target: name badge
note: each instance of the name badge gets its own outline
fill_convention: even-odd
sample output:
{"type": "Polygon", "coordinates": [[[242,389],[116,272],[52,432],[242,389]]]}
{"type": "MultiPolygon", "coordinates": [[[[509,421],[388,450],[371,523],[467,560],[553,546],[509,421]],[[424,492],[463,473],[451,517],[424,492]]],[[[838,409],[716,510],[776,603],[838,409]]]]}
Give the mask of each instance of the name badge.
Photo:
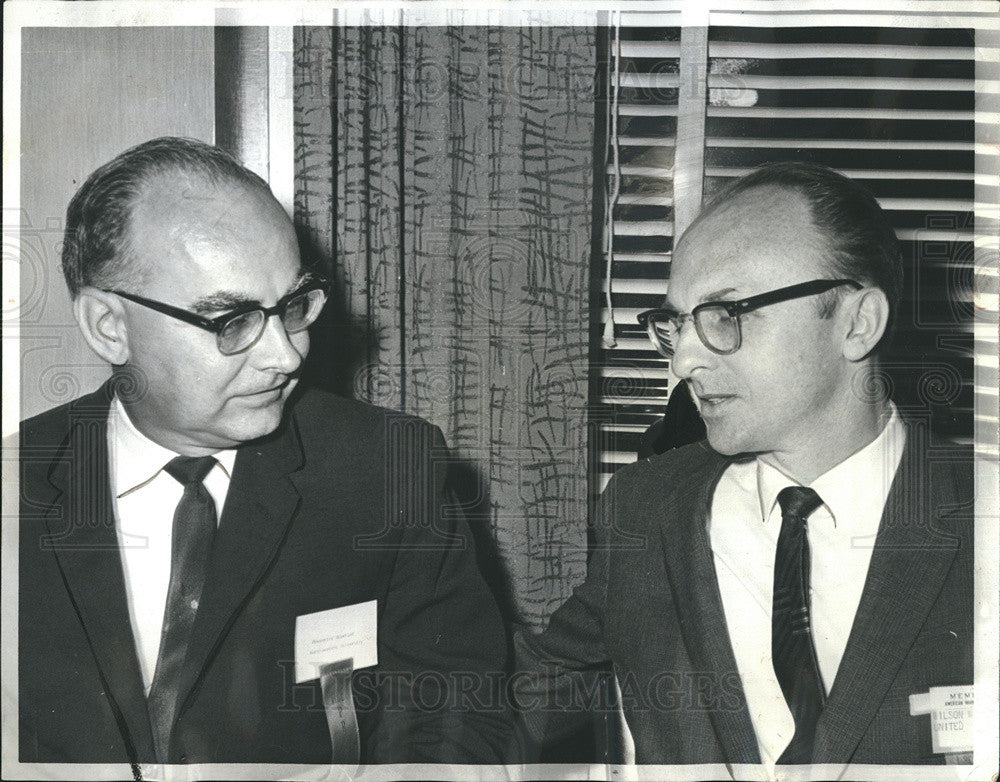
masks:
{"type": "Polygon", "coordinates": [[[909,695],[910,712],[912,716],[930,714],[932,750],[935,754],[963,752],[972,752],[974,739],[973,720],[974,688],[970,685],[958,687],[931,687],[927,693],[909,695]]]}
{"type": "Polygon", "coordinates": [[[319,678],[322,666],[347,660],[353,660],[353,670],[377,665],[377,599],[361,603],[298,616],[296,620],[294,643],[296,684],[319,678]]]}

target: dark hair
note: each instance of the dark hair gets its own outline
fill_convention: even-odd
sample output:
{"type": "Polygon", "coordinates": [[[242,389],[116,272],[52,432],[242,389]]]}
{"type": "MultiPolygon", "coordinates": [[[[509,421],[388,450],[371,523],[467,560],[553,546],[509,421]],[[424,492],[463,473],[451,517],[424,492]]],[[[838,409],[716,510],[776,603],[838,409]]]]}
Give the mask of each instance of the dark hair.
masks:
{"type": "MultiPolygon", "coordinates": [[[[872,194],[858,183],[824,166],[809,163],[792,161],[762,166],[729,184],[710,204],[704,214],[750,190],[765,187],[775,187],[800,193],[808,202],[813,223],[828,239],[830,272],[833,277],[850,279],[879,288],[885,293],[889,303],[889,315],[885,333],[873,352],[883,351],[891,340],[903,288],[903,264],[897,237],[884,212],[872,194]]],[[[829,316],[844,289],[839,289],[823,295],[820,301],[821,314],[829,316]]]]}
{"type": "Polygon", "coordinates": [[[193,139],[162,136],[129,149],[94,171],[73,197],[67,210],[62,257],[62,269],[71,295],[74,299],[84,285],[105,288],[118,287],[141,275],[141,270],[128,262],[127,237],[133,206],[143,190],[156,176],[171,172],[185,172],[206,177],[211,182],[230,181],[270,193],[267,183],[223,149],[193,139]]]}

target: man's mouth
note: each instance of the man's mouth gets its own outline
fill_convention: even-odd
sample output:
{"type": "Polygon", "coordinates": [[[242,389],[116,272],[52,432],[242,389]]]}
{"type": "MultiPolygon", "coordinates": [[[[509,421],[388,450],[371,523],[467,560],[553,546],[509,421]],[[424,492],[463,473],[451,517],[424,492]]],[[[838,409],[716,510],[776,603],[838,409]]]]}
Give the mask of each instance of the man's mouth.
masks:
{"type": "Polygon", "coordinates": [[[288,385],[289,381],[286,379],[285,381],[257,391],[252,391],[242,395],[243,396],[253,400],[266,400],[278,398],[281,394],[283,389],[288,385]]]}
{"type": "Polygon", "coordinates": [[[702,414],[708,413],[709,414],[716,412],[724,405],[735,398],[735,395],[725,394],[698,394],[698,397],[702,414]]]}

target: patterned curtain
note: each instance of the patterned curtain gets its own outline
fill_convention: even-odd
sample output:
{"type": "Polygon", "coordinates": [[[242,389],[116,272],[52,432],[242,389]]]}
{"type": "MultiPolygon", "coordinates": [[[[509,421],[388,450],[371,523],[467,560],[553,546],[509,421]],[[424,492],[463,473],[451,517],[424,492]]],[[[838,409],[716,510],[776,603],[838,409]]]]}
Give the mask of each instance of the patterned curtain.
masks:
{"type": "Polygon", "coordinates": [[[385,27],[297,28],[295,41],[296,219],[306,243],[328,266],[336,281],[337,337],[314,346],[327,380],[360,399],[423,416],[442,428],[461,464],[463,502],[479,541],[480,562],[513,614],[537,628],[585,575],[587,507],[587,386],[594,144],[596,32],[593,28],[523,27],[385,27]]]}

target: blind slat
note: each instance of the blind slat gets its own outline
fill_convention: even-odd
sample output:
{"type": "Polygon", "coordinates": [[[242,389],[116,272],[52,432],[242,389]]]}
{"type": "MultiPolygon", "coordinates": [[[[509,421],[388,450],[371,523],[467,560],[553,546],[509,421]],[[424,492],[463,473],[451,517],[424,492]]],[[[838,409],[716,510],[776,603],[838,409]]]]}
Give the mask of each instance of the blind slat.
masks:
{"type": "Polygon", "coordinates": [[[635,194],[620,194],[617,203],[627,205],[673,206],[673,198],[668,196],[647,195],[635,194]]]}
{"type": "Polygon", "coordinates": [[[598,401],[601,404],[624,406],[651,406],[664,405],[668,401],[669,395],[666,393],[656,396],[632,397],[616,395],[598,395],[598,401]]]}
{"type": "Polygon", "coordinates": [[[675,147],[675,142],[674,136],[664,136],[660,137],[650,136],[630,136],[619,134],[619,145],[624,146],[666,147],[675,147]]]}
{"type": "Polygon", "coordinates": [[[605,348],[606,351],[648,351],[651,356],[660,356],[654,350],[648,337],[617,337],[615,346],[611,348],[605,348]]]}
{"type": "MultiPolygon", "coordinates": [[[[973,212],[973,203],[969,201],[953,199],[907,198],[882,198],[877,199],[882,208],[887,210],[908,211],[950,211],[973,212]]],[[[673,199],[665,196],[650,196],[627,194],[619,197],[619,204],[638,205],[669,206],[673,203],[673,199]]],[[[620,221],[626,223],[631,221],[620,221]]]]}
{"type": "MultiPolygon", "coordinates": [[[[974,49],[968,47],[884,45],[878,44],[777,44],[747,42],[715,41],[709,40],[709,56],[714,58],[755,59],[850,59],[869,60],[890,59],[921,61],[937,60],[974,61],[974,49]]],[[[680,53],[679,43],[670,41],[622,41],[621,55],[628,58],[665,60],[678,58],[680,53]]]]}
{"type": "MultiPolygon", "coordinates": [[[[669,178],[673,176],[673,167],[663,167],[645,166],[630,164],[623,164],[619,167],[620,173],[628,175],[669,178]]],[[[606,173],[611,174],[615,173],[614,165],[609,163],[606,173]]]]}
{"type": "Polygon", "coordinates": [[[855,109],[832,106],[821,108],[776,107],[746,107],[709,105],[706,110],[707,116],[724,117],[763,117],[785,119],[876,119],[954,121],[973,122],[975,115],[973,111],[927,110],[881,109],[855,109]]]}
{"type": "MultiPolygon", "coordinates": [[[[765,76],[738,73],[734,74],[710,73],[708,77],[708,83],[711,88],[729,88],[811,90],[860,90],[969,91],[972,85],[971,81],[958,79],[890,78],[877,76],[867,77],[848,77],[830,76],[826,77],[806,76],[765,76]]],[[[648,85],[639,84],[635,86],[658,87],[654,82],[648,85]]]]}
{"type": "MultiPolygon", "coordinates": [[[[866,179],[959,180],[971,181],[974,176],[972,172],[950,171],[884,170],[860,169],[838,169],[840,173],[848,177],[862,180],[866,179]]],[[[705,176],[710,177],[737,177],[749,172],[752,168],[712,167],[706,169],[705,176]]],[[[758,147],[766,147],[767,139],[760,139],[758,147]]]]}
{"type": "Polygon", "coordinates": [[[670,253],[656,253],[652,252],[646,253],[637,253],[617,252],[614,253],[614,260],[623,262],[658,263],[669,263],[672,257],[670,253]]]}
{"type": "Polygon", "coordinates": [[[621,236],[661,236],[670,235],[673,230],[672,222],[666,221],[624,221],[616,220],[614,223],[614,230],[616,235],[621,236]]]}
{"type": "Polygon", "coordinates": [[[676,59],[680,57],[680,41],[646,41],[622,40],[620,47],[621,56],[627,58],[655,58],[659,60],[676,59]]]}
{"type": "MultiPolygon", "coordinates": [[[[830,149],[901,150],[956,151],[975,151],[975,143],[971,141],[920,140],[836,139],[809,139],[771,138],[766,140],[766,145],[772,148],[795,149],[801,148],[830,149]]],[[[760,148],[762,144],[761,139],[724,137],[708,137],[705,142],[707,147],[760,148]]]]}
{"type": "Polygon", "coordinates": [[[650,117],[677,116],[677,105],[656,105],[634,104],[623,103],[619,105],[619,114],[623,116],[637,116],[650,117]]]}
{"type": "Polygon", "coordinates": [[[633,424],[616,423],[612,424],[599,424],[600,431],[615,433],[633,433],[642,434],[648,427],[641,424],[633,424]]]}
{"type": "Polygon", "coordinates": [[[638,383],[643,381],[662,380],[668,380],[670,377],[666,368],[645,367],[641,368],[634,367],[608,366],[599,368],[597,376],[603,378],[620,378],[632,380],[638,383]]]}
{"type": "MultiPolygon", "coordinates": [[[[970,61],[975,59],[972,48],[958,47],[846,44],[776,44],[721,41],[709,41],[709,57],[762,59],[896,59],[920,61],[937,60],[951,60],[970,61]]],[[[656,55],[649,46],[643,56],[652,57],[656,55]]]]}
{"type": "MultiPolygon", "coordinates": [[[[647,294],[664,295],[666,288],[666,281],[659,279],[646,279],[627,278],[613,280],[613,289],[616,294],[647,294]]],[[[606,289],[606,280],[604,286],[606,289]]]]}

